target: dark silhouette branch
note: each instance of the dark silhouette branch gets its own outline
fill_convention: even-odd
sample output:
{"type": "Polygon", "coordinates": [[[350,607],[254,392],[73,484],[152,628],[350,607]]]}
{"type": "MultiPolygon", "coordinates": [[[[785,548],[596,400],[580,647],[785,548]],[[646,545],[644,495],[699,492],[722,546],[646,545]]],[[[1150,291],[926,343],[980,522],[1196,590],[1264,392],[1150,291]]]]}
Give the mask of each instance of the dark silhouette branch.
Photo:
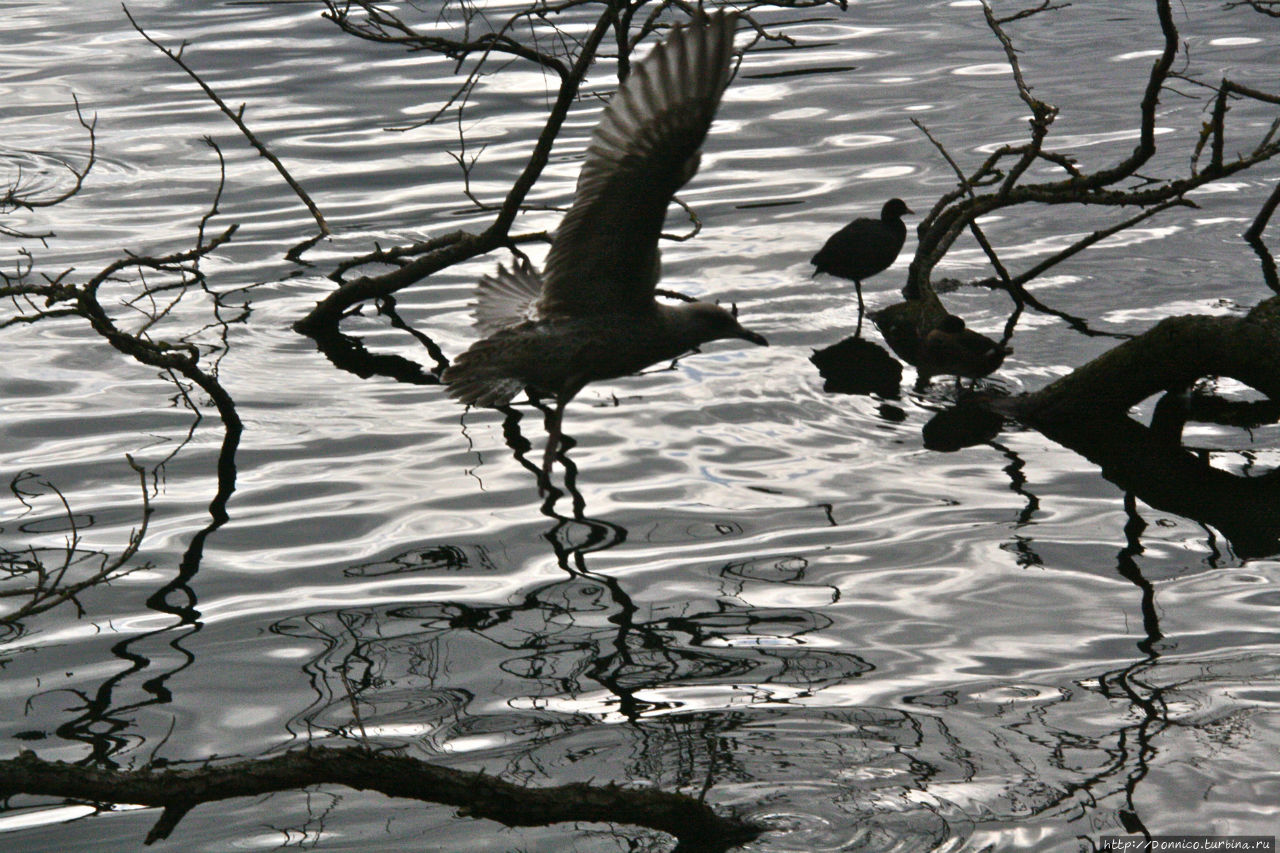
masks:
{"type": "Polygon", "coordinates": [[[548,160],[553,145],[590,66],[594,63],[596,51],[614,20],[610,12],[601,15],[581,48],[577,58],[567,75],[563,77],[557,96],[528,161],[508,192],[498,216],[485,232],[505,237],[526,196],[542,173],[548,160]]]}
{"type": "Polygon", "coordinates": [[[493,820],[508,826],[541,826],[564,822],[605,822],[643,826],[678,837],[681,850],[724,851],[754,838],[762,829],[738,818],[718,816],[709,806],[689,796],[655,790],[580,783],[536,788],[518,785],[490,775],[450,768],[403,756],[372,753],[363,748],[316,748],[257,759],[186,769],[111,770],[42,760],[30,751],[0,762],[0,798],[21,794],[62,797],[100,803],[134,804],[163,808],[162,816],[146,838],[148,844],[168,837],[186,813],[202,804],[329,784],[455,807],[465,816],[493,820]]]}
{"type": "MultiPolygon", "coordinates": [[[[1249,150],[1230,160],[1221,154],[1229,99],[1247,97],[1263,103],[1280,103],[1280,96],[1243,86],[1227,79],[1212,88],[1212,113],[1196,153],[1212,139],[1211,161],[1201,169],[1193,157],[1189,174],[1157,180],[1143,178],[1138,171],[1156,154],[1155,115],[1161,92],[1170,78],[1190,79],[1171,70],[1181,45],[1168,0],[1155,0],[1164,46],[1148,77],[1139,106],[1138,143],[1130,154],[1111,165],[1086,173],[1068,155],[1044,149],[1058,109],[1034,97],[1022,73],[1017,51],[1002,25],[1026,16],[1021,13],[999,19],[985,6],[986,22],[1001,44],[1013,74],[1018,95],[1031,110],[1029,142],[999,147],[971,172],[965,174],[951,156],[943,154],[958,174],[958,186],[941,197],[919,225],[919,243],[910,267],[905,295],[913,299],[931,287],[931,272],[959,237],[979,218],[1002,208],[1028,203],[1143,207],[1143,212],[1080,239],[1066,249],[1018,274],[999,273],[1000,287],[1018,287],[1052,267],[1105,238],[1173,206],[1190,205],[1184,196],[1193,190],[1271,159],[1280,152],[1274,126],[1249,150]],[[1038,160],[1054,164],[1067,174],[1063,179],[1037,183],[1022,183],[1030,166],[1038,160]]],[[[997,270],[1001,269],[988,242],[984,247],[997,270]]],[[[1059,7],[1044,3],[1027,12],[1035,13],[1059,7]]],[[[942,144],[925,131],[940,151],[942,144]]]]}
{"type": "MultiPolygon", "coordinates": [[[[220,162],[219,183],[209,208],[198,224],[195,245],[186,250],[155,256],[125,254],[80,284],[73,281],[73,269],[35,279],[34,261],[28,253],[13,275],[0,276],[0,299],[10,299],[16,313],[0,321],[0,327],[38,322],[57,317],[79,316],[115,349],[141,363],[184,378],[205,392],[216,406],[225,429],[221,459],[231,459],[243,428],[232,398],[217,380],[217,359],[209,369],[202,365],[200,348],[186,340],[209,328],[220,328],[225,352],[228,321],[221,316],[221,297],[207,287],[199,262],[231,239],[238,227],[235,223],[214,236],[205,236],[226,182],[221,151],[209,140],[220,162]],[[197,284],[214,300],[215,321],[175,342],[152,338],[152,328],[171,314],[178,301],[197,284]],[[104,287],[121,285],[127,272],[137,274],[137,292],[120,302],[125,308],[142,313],[145,319],[137,331],[125,331],[104,305],[99,293],[104,287]],[[147,280],[147,272],[162,274],[157,284],[147,280]],[[173,294],[166,302],[156,298],[173,294]]],[[[234,487],[234,466],[219,464],[220,491],[229,495],[234,487]]],[[[179,392],[199,418],[199,410],[179,382],[179,392]]]]}
{"type": "Polygon", "coordinates": [[[337,323],[352,306],[368,300],[383,298],[437,271],[507,244],[510,238],[508,233],[524,199],[547,163],[552,145],[558,135],[587,70],[594,59],[595,51],[611,23],[611,16],[603,15],[597,22],[568,74],[563,77],[558,95],[528,161],[506,196],[496,218],[485,231],[479,234],[457,231],[432,241],[432,248],[392,272],[376,276],[365,276],[342,284],[294,325],[295,330],[317,339],[336,332],[337,323]]]}
{"type": "MultiPolygon", "coordinates": [[[[941,141],[920,122],[913,121],[956,174],[956,186],[940,197],[918,226],[918,241],[903,294],[907,301],[881,308],[871,316],[897,354],[914,364],[923,343],[949,316],[937,295],[944,287],[961,286],[949,280],[932,282],[932,272],[964,231],[971,233],[997,274],[966,283],[1006,291],[1015,302],[1000,344],[1008,342],[1025,307],[1063,319],[1071,328],[1088,335],[1130,336],[1091,329],[1086,320],[1045,305],[1026,290],[1025,284],[1088,248],[1173,207],[1196,207],[1186,196],[1195,189],[1250,168],[1280,154],[1280,118],[1250,148],[1230,160],[1223,153],[1229,102],[1244,97],[1263,104],[1280,104],[1280,96],[1225,79],[1210,87],[1172,68],[1181,46],[1168,0],[1154,0],[1164,45],[1148,76],[1139,106],[1138,145],[1119,161],[1092,171],[1084,170],[1064,153],[1045,149],[1058,108],[1034,96],[1022,70],[1019,54],[1003,25],[1061,7],[1045,2],[1019,13],[998,18],[984,1],[985,21],[1003,49],[1019,98],[1032,111],[1027,142],[998,146],[974,170],[966,172],[941,141]],[[1007,207],[1031,204],[1136,207],[1139,211],[1072,241],[1068,246],[1016,273],[1003,263],[992,240],[977,223],[981,217],[1007,207]],[[1156,154],[1155,117],[1160,96],[1171,78],[1193,82],[1213,92],[1207,105],[1211,114],[1194,147],[1187,172],[1173,177],[1151,178],[1138,172],[1156,154]],[[1032,164],[1049,163],[1065,176],[1037,183],[1025,182],[1032,164]],[[1201,168],[1199,157],[1208,145],[1210,161],[1201,168]]],[[[1279,189],[1249,233],[1257,235],[1280,197],[1279,189]]],[[[1259,238],[1251,241],[1262,256],[1265,276],[1269,258],[1259,238]]],[[[1273,273],[1267,280],[1280,291],[1273,273]]],[[[985,430],[990,419],[977,418],[985,430]]],[[[1140,347],[1152,345],[1146,337],[1140,347]]]]}
{"type": "Polygon", "coordinates": [[[1259,257],[1265,282],[1273,292],[1280,293],[1280,277],[1277,273],[1277,266],[1274,258],[1262,239],[1262,235],[1270,219],[1280,202],[1280,184],[1277,184],[1250,226],[1242,236],[1259,257]]]}
{"type": "Polygon", "coordinates": [[[1141,335],[1123,343],[1043,389],[1019,400],[1019,417],[1029,417],[1038,422],[1063,419],[1088,409],[1096,412],[1125,413],[1131,407],[1161,391],[1183,389],[1205,376],[1230,376],[1278,401],[1280,396],[1280,297],[1273,297],[1257,306],[1245,318],[1191,315],[1166,318],[1141,335]]]}
{"type": "MultiPolygon", "coordinates": [[[[519,20],[535,17],[546,20],[548,16],[542,6],[520,10],[489,31],[473,35],[472,31],[478,22],[489,23],[481,10],[462,3],[456,9],[464,28],[463,39],[453,39],[431,34],[421,34],[394,13],[366,0],[338,3],[326,0],[324,16],[345,32],[364,40],[400,46],[415,52],[426,51],[437,53],[460,62],[479,54],[477,68],[467,79],[473,83],[481,68],[493,53],[504,54],[524,59],[554,72],[562,78],[569,76],[570,70],[560,57],[523,44],[510,34],[519,20]],[[350,12],[354,9],[364,13],[363,22],[353,19],[350,12]]],[[[562,4],[560,12],[585,2],[562,4]]]]}

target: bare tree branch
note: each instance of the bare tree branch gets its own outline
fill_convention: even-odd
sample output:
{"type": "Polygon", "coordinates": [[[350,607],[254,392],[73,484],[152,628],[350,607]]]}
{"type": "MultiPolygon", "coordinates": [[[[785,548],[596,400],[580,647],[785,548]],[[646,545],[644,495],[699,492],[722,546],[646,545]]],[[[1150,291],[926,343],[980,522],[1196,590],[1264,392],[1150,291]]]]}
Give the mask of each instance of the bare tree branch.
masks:
{"type": "Polygon", "coordinates": [[[435,248],[386,275],[373,277],[366,276],[344,284],[316,305],[310,313],[294,325],[297,331],[317,337],[327,329],[336,329],[337,322],[350,307],[360,302],[384,297],[432,273],[458,262],[509,243],[508,233],[525,197],[545,167],[552,147],[588,68],[594,60],[596,50],[612,22],[612,15],[601,15],[569,72],[562,80],[558,95],[526,165],[508,192],[494,221],[482,234],[455,232],[443,237],[435,248]]]}
{"type": "Polygon", "coordinates": [[[216,93],[180,56],[188,43],[183,43],[176,52],[169,49],[150,36],[134,19],[126,5],[121,5],[131,24],[138,33],[190,76],[213,102],[237,127],[259,154],[271,163],[313,216],[322,236],[328,236],[331,231],[324,217],[314,202],[281,162],[249,128],[243,119],[245,104],[234,112],[216,93]]]}
{"type": "MultiPolygon", "coordinates": [[[[942,196],[920,223],[918,248],[911,263],[904,295],[911,299],[930,289],[931,272],[965,230],[971,231],[997,271],[999,288],[1020,292],[1018,298],[1032,306],[1022,285],[1083,250],[1158,213],[1176,206],[1193,206],[1184,197],[1193,190],[1266,161],[1280,153],[1275,125],[1248,150],[1229,160],[1222,151],[1229,100],[1244,97],[1263,103],[1280,103],[1280,96],[1225,80],[1213,87],[1212,114],[1195,153],[1212,139],[1210,163],[1199,169],[1193,156],[1189,174],[1161,179],[1144,178],[1139,171],[1155,153],[1155,110],[1168,78],[1193,79],[1171,71],[1180,43],[1168,0],[1155,1],[1164,46],[1148,77],[1139,107],[1139,143],[1131,153],[1116,163],[1084,173],[1069,156],[1044,149],[1057,109],[1035,97],[1022,73],[1017,51],[1002,25],[1059,7],[1045,1],[1029,10],[998,19],[984,2],[986,22],[1000,43],[1013,74],[1018,95],[1032,111],[1027,143],[1001,146],[967,174],[936,139],[918,124],[958,175],[957,187],[942,196]],[[1059,205],[1072,204],[1115,207],[1134,206],[1144,209],[1111,226],[1097,230],[1021,273],[1005,271],[988,239],[975,228],[976,219],[1000,209],[1027,203],[1059,205]],[[1066,172],[1066,178],[1039,183],[1023,183],[1028,168],[1039,159],[1054,164],[1066,172]]],[[[993,287],[991,278],[978,283],[993,287]]]]}
{"type": "MultiPolygon", "coordinates": [[[[115,557],[99,551],[86,552],[80,547],[81,539],[74,512],[63,493],[51,482],[40,480],[40,485],[54,493],[62,506],[69,530],[60,565],[49,564],[44,552],[52,549],[29,548],[23,553],[0,548],[0,600],[18,598],[26,600],[0,615],[0,626],[13,630],[25,619],[71,601],[82,616],[85,611],[76,597],[85,590],[102,585],[131,572],[152,567],[149,563],[126,567],[136,554],[145,536],[152,508],[149,502],[145,470],[127,455],[128,465],[138,474],[142,500],[142,516],[139,526],[131,530],[125,545],[115,557]],[[96,559],[99,565],[86,571],[83,566],[96,559]]],[[[9,486],[16,496],[20,493],[18,482],[35,477],[28,474],[15,477],[9,486]]]]}

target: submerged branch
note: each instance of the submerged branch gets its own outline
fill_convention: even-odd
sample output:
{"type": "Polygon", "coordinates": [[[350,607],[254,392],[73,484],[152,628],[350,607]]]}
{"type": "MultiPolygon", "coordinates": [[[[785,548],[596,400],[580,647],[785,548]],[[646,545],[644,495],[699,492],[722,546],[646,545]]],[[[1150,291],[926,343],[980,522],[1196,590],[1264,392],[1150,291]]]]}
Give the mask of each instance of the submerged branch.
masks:
{"type": "Polygon", "coordinates": [[[94,802],[143,805],[165,809],[145,841],[149,844],[168,837],[184,814],[199,805],[239,797],[257,796],[328,783],[455,807],[465,816],[493,820],[508,826],[540,826],[563,822],[600,822],[638,825],[677,836],[684,850],[724,851],[756,837],[762,829],[738,818],[718,816],[709,806],[686,795],[655,790],[580,783],[540,788],[525,787],[482,773],[458,770],[403,756],[352,748],[316,748],[259,759],[187,769],[119,771],[42,760],[31,752],[22,752],[18,758],[0,761],[0,798],[23,794],[63,797],[94,802]]]}

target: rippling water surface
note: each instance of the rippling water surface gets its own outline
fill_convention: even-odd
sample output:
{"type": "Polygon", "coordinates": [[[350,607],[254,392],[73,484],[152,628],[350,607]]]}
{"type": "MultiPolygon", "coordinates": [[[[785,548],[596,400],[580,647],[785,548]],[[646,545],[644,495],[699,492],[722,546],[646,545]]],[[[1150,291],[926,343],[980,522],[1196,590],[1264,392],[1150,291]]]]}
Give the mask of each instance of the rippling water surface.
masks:
{"type": "MultiPolygon", "coordinates": [[[[805,48],[749,54],[727,95],[686,199],[704,224],[696,239],[664,246],[664,286],[737,303],[745,322],[771,339],[768,350],[718,343],[670,368],[588,388],[567,409],[566,430],[575,443],[548,499],[534,477],[546,436],[538,410],[464,412],[436,387],[340,371],[289,327],[332,287],[325,274],[352,255],[490,221],[462,196],[456,124],[414,128],[456,85],[451,62],[344,37],[308,3],[131,4],[138,22],[185,57],[270,146],[315,199],[336,231],[293,264],[282,255],[315,227],[291,191],[184,74],[132,30],[116,2],[5,3],[0,58],[3,180],[58,191],[88,151],[71,99],[97,120],[97,161],[80,194],[55,208],[13,212],[2,224],[56,236],[0,244],[6,270],[26,246],[40,271],[88,276],[126,251],[157,254],[187,249],[219,183],[212,136],[226,157],[226,184],[211,231],[239,222],[236,238],[203,264],[227,325],[215,325],[212,298],[192,292],[156,331],[205,346],[245,425],[225,525],[211,516],[223,433],[215,409],[197,392],[198,422],[168,377],[116,353],[75,317],[0,329],[0,475],[17,486],[0,501],[0,543],[59,555],[75,529],[78,553],[118,553],[142,517],[142,494],[126,453],[144,468],[152,514],[133,574],[26,623],[1,646],[5,753],[121,766],[267,755],[309,742],[394,744],[412,755],[537,785],[594,780],[686,791],[775,827],[747,848],[758,851],[1076,849],[1135,820],[1154,833],[1272,834],[1280,824],[1280,562],[1243,556],[1214,528],[1154,509],[1103,479],[1096,466],[1034,432],[1010,429],[991,442],[947,455],[924,449],[920,428],[955,395],[948,380],[892,399],[826,393],[808,355],[850,334],[857,312],[851,284],[810,274],[807,260],[826,235],[896,194],[921,213],[955,183],[951,169],[909,119],[920,119],[966,166],[1024,135],[1026,112],[978,3],[858,3],[789,29],[805,48]]],[[[1136,333],[1168,314],[1241,312],[1267,296],[1255,259],[1240,238],[1280,171],[1264,165],[1063,265],[1032,286],[1039,298],[1105,332],[1136,333]]],[[[595,825],[509,830],[434,807],[336,787],[196,808],[167,843],[175,849],[666,850],[660,835],[595,825]]],[[[1061,107],[1056,146],[1092,167],[1131,151],[1137,103],[1160,38],[1150,2],[1073,5],[1011,26],[1036,95],[1061,107]]],[[[478,88],[466,118],[475,196],[497,202],[525,160],[555,83],[517,67],[478,88]]],[[[1190,1],[1174,8],[1197,74],[1274,88],[1280,26],[1248,10],[1190,1]]],[[[158,815],[18,797],[0,817],[9,850],[136,850],[158,815]]],[[[453,356],[471,341],[471,284],[500,260],[495,254],[454,267],[398,294],[399,315],[453,356]]],[[[996,384],[1032,391],[1115,344],[1034,313],[1023,319],[996,384]]],[[[983,221],[1008,262],[1044,255],[1101,224],[1094,214],[1030,207],[983,221]]],[[[1224,470],[1255,475],[1280,463],[1277,429],[1202,428],[1188,433],[1224,470]]],[[[1167,93],[1159,110],[1157,171],[1181,168],[1205,115],[1199,101],[1167,93]]],[[[567,202],[597,107],[583,104],[531,200],[567,202]]],[[[434,367],[421,343],[368,306],[342,326],[370,349],[434,367]]],[[[1010,308],[1004,296],[965,290],[943,297],[979,331],[998,333],[1010,308]]],[[[871,308],[895,302],[915,240],[894,266],[865,285],[871,308]]],[[[959,277],[985,275],[981,250],[961,241],[940,272],[959,277]]],[[[1240,133],[1262,134],[1272,115],[1240,104],[1240,133]]],[[[555,227],[553,212],[524,215],[517,231],[555,227]]],[[[117,306],[130,286],[106,284],[103,300],[117,306]]]]}

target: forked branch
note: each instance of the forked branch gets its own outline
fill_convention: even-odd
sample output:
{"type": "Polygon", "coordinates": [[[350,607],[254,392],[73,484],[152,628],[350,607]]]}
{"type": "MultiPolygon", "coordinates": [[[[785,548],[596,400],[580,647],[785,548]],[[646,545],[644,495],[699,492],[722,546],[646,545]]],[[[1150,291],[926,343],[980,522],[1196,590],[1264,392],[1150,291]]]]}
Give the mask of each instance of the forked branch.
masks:
{"type": "Polygon", "coordinates": [[[1181,44],[1168,0],[1154,0],[1164,45],[1149,74],[1138,109],[1138,145],[1117,162],[1086,172],[1066,154],[1045,148],[1058,108],[1035,97],[1023,75],[1017,51],[1003,24],[1061,7],[1046,2],[1013,15],[998,18],[984,1],[985,20],[1001,45],[1013,74],[1018,95],[1032,111],[1027,142],[999,147],[974,169],[967,173],[923,125],[916,123],[957,173],[957,187],[942,196],[920,223],[918,248],[910,266],[905,294],[911,299],[932,291],[931,273],[962,233],[972,231],[998,274],[975,283],[1007,289],[1019,302],[1026,301],[1024,284],[1081,251],[1152,216],[1176,206],[1195,206],[1185,196],[1195,189],[1266,161],[1280,153],[1277,122],[1249,149],[1233,158],[1224,157],[1223,146],[1229,102],[1246,97],[1262,103],[1280,104],[1280,96],[1225,80],[1212,88],[1211,116],[1191,159],[1191,169],[1185,174],[1157,180],[1143,178],[1138,172],[1156,153],[1155,118],[1160,96],[1170,78],[1190,79],[1171,71],[1181,44]],[[976,219],[1003,208],[1030,203],[1055,205],[1072,204],[1108,207],[1139,207],[1139,212],[1073,241],[1068,247],[1020,272],[1009,272],[998,258],[995,248],[976,225],[976,219]],[[1038,161],[1053,164],[1065,174],[1063,178],[1035,183],[1024,182],[1030,166],[1038,161]],[[1209,162],[1201,167],[1197,160],[1201,150],[1211,141],[1209,162]]]}

